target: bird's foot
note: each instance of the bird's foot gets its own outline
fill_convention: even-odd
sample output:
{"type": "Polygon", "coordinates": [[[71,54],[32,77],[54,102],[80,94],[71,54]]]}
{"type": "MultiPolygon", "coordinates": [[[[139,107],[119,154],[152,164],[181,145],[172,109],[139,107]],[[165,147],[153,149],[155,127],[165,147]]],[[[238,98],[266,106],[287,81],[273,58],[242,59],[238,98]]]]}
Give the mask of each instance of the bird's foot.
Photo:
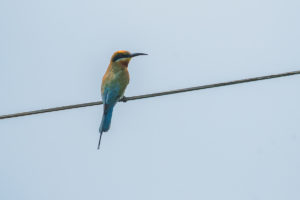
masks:
{"type": "Polygon", "coordinates": [[[126,103],[128,99],[126,99],[128,98],[124,96],[119,100],[122,102],[126,103]]]}

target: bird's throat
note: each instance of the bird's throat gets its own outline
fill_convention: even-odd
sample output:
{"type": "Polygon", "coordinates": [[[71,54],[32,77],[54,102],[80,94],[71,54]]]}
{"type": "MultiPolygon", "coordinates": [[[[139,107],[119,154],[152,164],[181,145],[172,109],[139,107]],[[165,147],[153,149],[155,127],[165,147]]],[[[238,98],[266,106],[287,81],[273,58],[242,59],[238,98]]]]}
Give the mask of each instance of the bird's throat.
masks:
{"type": "Polygon", "coordinates": [[[129,60],[125,60],[118,62],[121,64],[119,65],[123,65],[122,66],[127,68],[129,63],[129,60]]]}

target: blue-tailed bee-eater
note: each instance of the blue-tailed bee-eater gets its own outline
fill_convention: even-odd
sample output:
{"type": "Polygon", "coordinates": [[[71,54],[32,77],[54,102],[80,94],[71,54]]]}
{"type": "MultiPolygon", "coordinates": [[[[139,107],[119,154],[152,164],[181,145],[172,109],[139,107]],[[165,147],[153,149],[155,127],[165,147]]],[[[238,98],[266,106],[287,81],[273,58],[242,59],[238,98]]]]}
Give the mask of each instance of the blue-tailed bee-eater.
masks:
{"type": "Polygon", "coordinates": [[[143,55],[148,55],[144,53],[131,53],[127,51],[122,50],[114,53],[111,58],[110,63],[104,76],[103,76],[101,88],[101,94],[104,107],[102,119],[101,124],[99,129],[100,135],[98,146],[98,150],[100,147],[102,133],[108,131],[110,127],[113,109],[116,104],[123,96],[126,88],[129,82],[129,78],[128,65],[132,57],[143,55]]]}

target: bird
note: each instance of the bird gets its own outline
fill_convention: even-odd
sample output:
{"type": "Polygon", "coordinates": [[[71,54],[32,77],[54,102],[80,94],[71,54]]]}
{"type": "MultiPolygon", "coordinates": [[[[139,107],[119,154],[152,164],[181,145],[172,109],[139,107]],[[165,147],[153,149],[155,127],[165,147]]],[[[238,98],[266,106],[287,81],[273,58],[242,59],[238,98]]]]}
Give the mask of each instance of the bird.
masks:
{"type": "Polygon", "coordinates": [[[107,132],[110,128],[111,120],[114,107],[118,101],[122,99],[126,101],[126,97],[124,97],[124,93],[126,88],[129,83],[129,79],[128,65],[130,61],[133,57],[144,55],[149,55],[145,53],[131,53],[128,51],[123,50],[119,50],[114,53],[111,58],[110,63],[103,77],[101,87],[101,94],[103,105],[103,113],[101,123],[99,129],[100,136],[98,144],[98,149],[100,149],[100,145],[103,132],[107,132]]]}

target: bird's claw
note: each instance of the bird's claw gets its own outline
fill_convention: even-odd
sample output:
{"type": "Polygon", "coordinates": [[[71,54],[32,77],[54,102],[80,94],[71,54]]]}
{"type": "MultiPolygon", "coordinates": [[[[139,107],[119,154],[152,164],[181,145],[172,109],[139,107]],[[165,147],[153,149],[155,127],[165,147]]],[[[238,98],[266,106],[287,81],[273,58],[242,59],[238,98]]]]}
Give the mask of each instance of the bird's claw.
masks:
{"type": "Polygon", "coordinates": [[[128,98],[124,96],[119,100],[122,102],[126,103],[128,99],[126,99],[128,98]]]}

